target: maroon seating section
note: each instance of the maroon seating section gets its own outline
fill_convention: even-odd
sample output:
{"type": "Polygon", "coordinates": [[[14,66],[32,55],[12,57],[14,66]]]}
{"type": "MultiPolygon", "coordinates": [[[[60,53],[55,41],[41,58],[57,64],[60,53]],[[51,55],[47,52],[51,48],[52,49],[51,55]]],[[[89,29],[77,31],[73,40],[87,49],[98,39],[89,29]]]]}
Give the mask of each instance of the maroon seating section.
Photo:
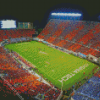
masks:
{"type": "Polygon", "coordinates": [[[73,21],[61,20],[51,19],[43,30],[38,37],[39,38],[41,38],[48,42],[49,42],[57,46],[63,47],[69,50],[71,50],[75,52],[80,52],[86,55],[91,54],[97,57],[100,57],[97,55],[100,55],[100,23],[96,22],[92,22],[91,20],[91,22],[79,21],[73,21]],[[47,34],[46,32],[47,30],[47,34]],[[43,34],[44,33],[46,34],[43,34]]]}
{"type": "Polygon", "coordinates": [[[35,30],[33,29],[16,29],[12,30],[0,30],[0,41],[2,41],[4,39],[9,39],[10,37],[13,38],[19,38],[23,36],[24,37],[32,37],[32,34],[35,34],[35,30]]]}
{"type": "MultiPolygon", "coordinates": [[[[58,88],[56,93],[56,90],[51,88],[51,87],[44,83],[37,80],[38,78],[38,77],[34,75],[29,73],[27,70],[23,69],[22,65],[17,62],[16,61],[12,56],[13,55],[11,55],[5,51],[3,47],[0,47],[0,74],[2,74],[6,73],[7,75],[8,76],[3,76],[4,79],[9,82],[14,89],[19,93],[23,93],[28,95],[31,96],[35,96],[39,93],[44,93],[46,97],[45,98],[49,97],[48,98],[48,100],[52,100],[50,99],[54,100],[57,99],[58,95],[59,97],[60,91],[59,89],[58,88]],[[18,83],[21,85],[13,86],[18,83]],[[49,91],[47,90],[52,89],[49,91]]],[[[0,91],[2,90],[5,91],[6,95],[13,93],[14,96],[15,94],[11,89],[6,83],[6,82],[0,79],[0,83],[4,84],[3,85],[3,87],[1,85],[0,87],[0,91]],[[6,91],[2,89],[4,89],[4,86],[5,88],[6,86],[6,91]]],[[[23,58],[18,55],[19,54],[13,53],[15,56],[15,57],[19,58],[28,65],[23,58]]]]}

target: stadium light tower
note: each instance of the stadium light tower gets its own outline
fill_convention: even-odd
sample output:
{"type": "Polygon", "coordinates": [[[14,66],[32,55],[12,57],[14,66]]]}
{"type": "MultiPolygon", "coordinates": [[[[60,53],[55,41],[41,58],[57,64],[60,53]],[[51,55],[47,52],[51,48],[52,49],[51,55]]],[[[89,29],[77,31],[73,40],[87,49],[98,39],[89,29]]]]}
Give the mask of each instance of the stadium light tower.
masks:
{"type": "Polygon", "coordinates": [[[51,13],[52,16],[68,16],[79,17],[83,15],[79,13],[78,13],[51,13]]]}

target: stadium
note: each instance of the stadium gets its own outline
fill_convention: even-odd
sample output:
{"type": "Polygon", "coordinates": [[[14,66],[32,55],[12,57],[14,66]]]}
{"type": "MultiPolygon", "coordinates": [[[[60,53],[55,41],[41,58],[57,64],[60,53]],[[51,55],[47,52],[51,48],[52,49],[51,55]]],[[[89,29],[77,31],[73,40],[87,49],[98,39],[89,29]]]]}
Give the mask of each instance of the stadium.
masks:
{"type": "Polygon", "coordinates": [[[38,35],[35,28],[33,28],[34,24],[31,22],[20,22],[16,23],[16,20],[11,19],[11,20],[6,19],[0,21],[0,95],[3,100],[9,100],[7,99],[14,100],[100,100],[100,22],[94,21],[88,21],[82,20],[84,14],[77,12],[63,12],[56,11],[52,11],[49,15],[49,19],[46,24],[42,31],[38,35]]]}

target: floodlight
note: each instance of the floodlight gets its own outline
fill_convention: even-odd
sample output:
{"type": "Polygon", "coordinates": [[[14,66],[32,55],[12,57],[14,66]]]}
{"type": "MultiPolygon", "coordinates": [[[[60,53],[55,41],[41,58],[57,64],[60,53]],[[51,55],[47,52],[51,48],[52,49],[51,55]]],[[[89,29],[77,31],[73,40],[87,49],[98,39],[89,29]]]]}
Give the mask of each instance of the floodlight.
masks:
{"type": "Polygon", "coordinates": [[[51,13],[51,15],[58,16],[72,16],[75,17],[73,16],[79,17],[77,16],[82,16],[82,14],[76,13],[51,13]]]}

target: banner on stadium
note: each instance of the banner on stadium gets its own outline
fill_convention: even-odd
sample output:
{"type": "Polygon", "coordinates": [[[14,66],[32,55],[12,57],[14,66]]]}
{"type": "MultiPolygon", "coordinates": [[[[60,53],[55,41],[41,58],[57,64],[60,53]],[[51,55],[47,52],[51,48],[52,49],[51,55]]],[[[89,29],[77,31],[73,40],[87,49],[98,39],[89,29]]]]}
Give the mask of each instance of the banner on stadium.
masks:
{"type": "Polygon", "coordinates": [[[77,53],[75,52],[72,53],[76,56],[77,56],[77,53]]]}
{"type": "Polygon", "coordinates": [[[78,53],[79,55],[80,56],[84,58],[86,58],[86,55],[82,54],[83,53],[78,53]]]}
{"type": "Polygon", "coordinates": [[[49,42],[45,41],[41,41],[46,44],[49,42]]]}
{"type": "Polygon", "coordinates": [[[33,38],[33,40],[38,40],[36,41],[40,40],[37,38],[33,38]]]}
{"type": "Polygon", "coordinates": [[[43,41],[45,39],[40,39],[37,41],[43,41]]]}

